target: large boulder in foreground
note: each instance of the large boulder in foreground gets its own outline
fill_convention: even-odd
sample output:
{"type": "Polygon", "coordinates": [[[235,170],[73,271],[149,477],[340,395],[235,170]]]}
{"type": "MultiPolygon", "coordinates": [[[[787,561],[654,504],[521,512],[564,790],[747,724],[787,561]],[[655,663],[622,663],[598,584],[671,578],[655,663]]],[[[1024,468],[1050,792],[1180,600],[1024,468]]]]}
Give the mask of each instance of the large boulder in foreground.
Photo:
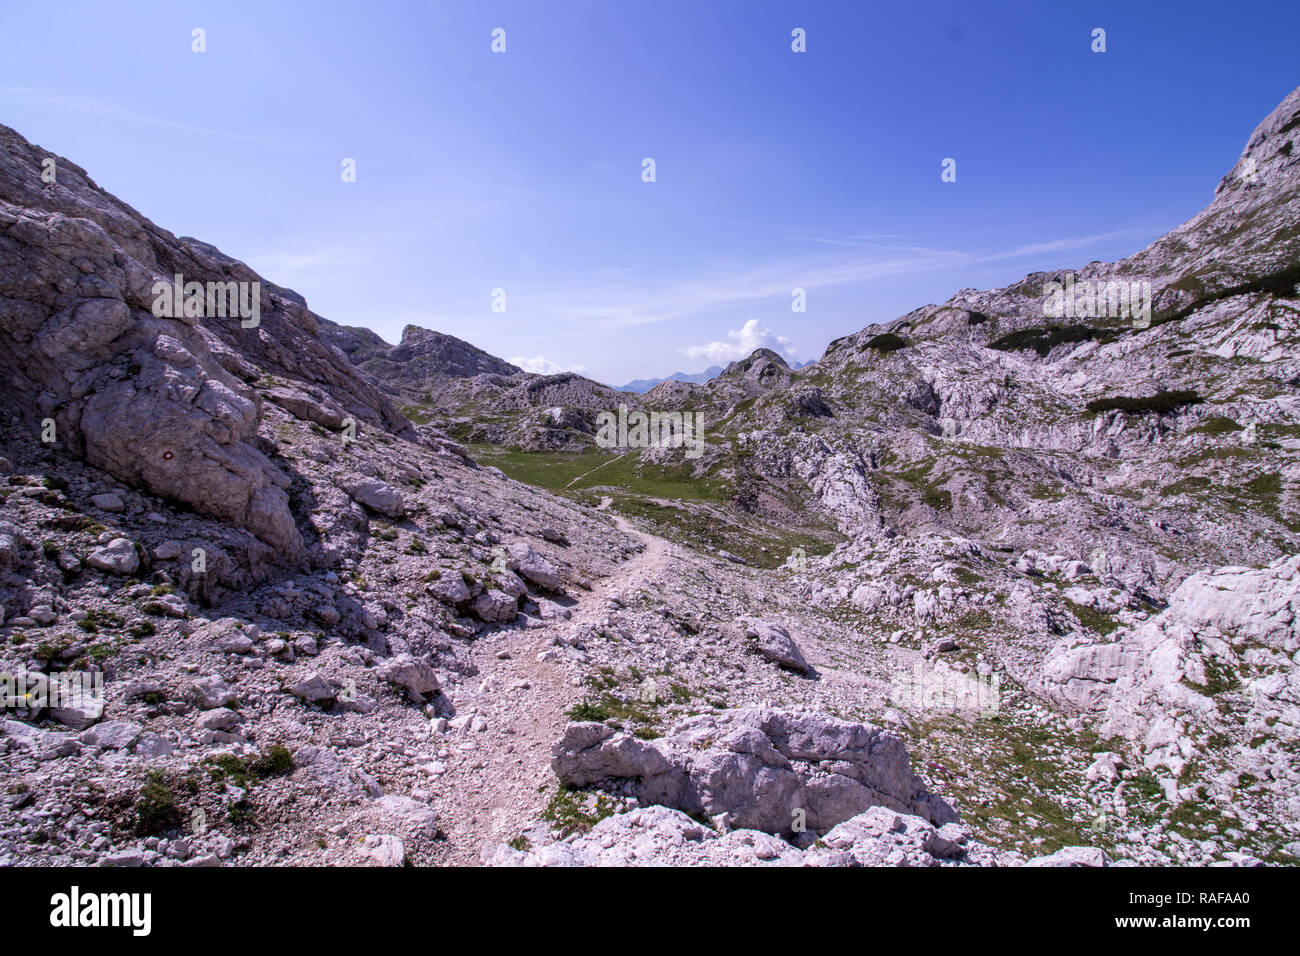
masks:
{"type": "Polygon", "coordinates": [[[719,832],[677,810],[651,805],[604,818],[587,835],[520,850],[503,844],[486,847],[481,856],[485,864],[499,866],[902,866],[1010,866],[1024,862],[1016,853],[995,850],[972,839],[962,825],[951,823],[936,827],[921,818],[875,807],[840,824],[805,849],[761,831],[746,829],[719,832]]]}
{"type": "Polygon", "coordinates": [[[928,791],[912,770],[904,742],[892,733],[870,725],[835,719],[822,714],[750,708],[688,718],[664,738],[648,741],[599,723],[571,723],[553,749],[552,768],[562,783],[577,787],[610,783],[644,801],[714,818],[725,815],[727,826],[793,836],[801,826],[819,834],[877,805],[915,816],[939,826],[958,820],[952,806],[928,791]]]}

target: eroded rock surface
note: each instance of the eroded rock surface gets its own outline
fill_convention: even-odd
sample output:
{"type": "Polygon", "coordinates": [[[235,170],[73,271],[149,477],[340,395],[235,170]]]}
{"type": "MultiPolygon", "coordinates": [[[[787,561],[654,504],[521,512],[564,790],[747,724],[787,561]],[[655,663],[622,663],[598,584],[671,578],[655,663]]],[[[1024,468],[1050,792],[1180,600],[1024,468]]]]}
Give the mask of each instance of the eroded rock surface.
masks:
{"type": "Polygon", "coordinates": [[[791,835],[798,824],[820,833],[875,805],[918,815],[939,825],[956,821],[956,812],[944,800],[928,792],[912,771],[904,741],[889,731],[811,713],[748,709],[690,718],[660,740],[642,740],[599,723],[572,724],[554,748],[553,768],[561,782],[579,787],[613,780],[641,800],[727,820],[730,826],[791,835]]]}

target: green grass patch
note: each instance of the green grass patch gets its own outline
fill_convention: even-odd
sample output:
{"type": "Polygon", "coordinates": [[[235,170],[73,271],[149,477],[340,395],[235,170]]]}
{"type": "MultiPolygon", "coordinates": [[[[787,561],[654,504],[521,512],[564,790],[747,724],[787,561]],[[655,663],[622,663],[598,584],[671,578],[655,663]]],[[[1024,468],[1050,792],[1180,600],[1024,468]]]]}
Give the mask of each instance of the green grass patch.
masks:
{"type": "Polygon", "coordinates": [[[1098,610],[1065,598],[1064,602],[1070,610],[1083,626],[1102,636],[1106,636],[1116,630],[1119,624],[1113,617],[1098,610]]]}
{"type": "Polygon", "coordinates": [[[256,756],[242,757],[228,752],[204,759],[203,763],[214,782],[223,783],[228,782],[243,789],[249,789],[264,779],[288,774],[293,769],[292,754],[287,748],[279,744],[273,744],[256,756]]]}
{"type": "Polygon", "coordinates": [[[598,823],[616,812],[616,805],[611,798],[603,794],[596,794],[594,809],[586,805],[586,792],[561,785],[541,815],[563,837],[575,833],[585,833],[598,823]]]}
{"type": "Polygon", "coordinates": [[[719,501],[729,500],[733,490],[730,484],[715,475],[693,476],[694,462],[690,461],[667,466],[641,462],[639,451],[616,455],[594,450],[579,452],[529,452],[518,449],[505,450],[491,446],[475,446],[471,451],[481,462],[498,467],[510,477],[521,482],[556,492],[575,492],[586,489],[607,487],[629,493],[669,499],[719,501]]]}
{"type": "Polygon", "coordinates": [[[1212,436],[1217,436],[1242,431],[1242,426],[1235,421],[1224,416],[1212,416],[1194,428],[1189,431],[1193,434],[1206,434],[1212,436]]]}

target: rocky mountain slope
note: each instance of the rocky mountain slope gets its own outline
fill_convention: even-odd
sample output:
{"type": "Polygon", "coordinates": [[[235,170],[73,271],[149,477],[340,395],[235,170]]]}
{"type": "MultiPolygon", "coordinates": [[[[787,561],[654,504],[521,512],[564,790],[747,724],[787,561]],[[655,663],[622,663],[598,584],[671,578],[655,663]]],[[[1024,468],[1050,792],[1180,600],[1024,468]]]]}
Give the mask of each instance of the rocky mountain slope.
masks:
{"type": "Polygon", "coordinates": [[[596,412],[624,403],[640,408],[637,396],[625,394],[571,372],[548,375],[530,374],[453,336],[413,326],[404,328],[401,342],[394,347],[366,328],[343,327],[321,319],[322,338],[340,351],[375,388],[391,396],[414,422],[436,421],[460,440],[534,450],[594,448],[596,412]]]}
{"type": "Polygon", "coordinates": [[[763,349],[704,384],[663,382],[639,399],[572,375],[532,376],[447,335],[408,328],[399,346],[314,316],[303,300],[206,244],[169,234],[98,188],[83,171],[0,126],[0,474],[0,691],[0,858],[8,862],[173,865],[300,863],[939,865],[1294,862],[1300,855],[1300,699],[1297,292],[1300,89],[1261,124],[1205,211],[1131,259],[1079,268],[1068,283],[1151,282],[1151,315],[1043,315],[1058,272],[955,298],[836,342],[807,370],[763,349]],[[697,459],[676,448],[594,450],[594,417],[618,406],[702,414],[709,438],[697,459]],[[258,321],[227,314],[159,315],[157,285],[257,282],[258,321]],[[77,676],[92,682],[48,699],[44,685],[77,676]]]}

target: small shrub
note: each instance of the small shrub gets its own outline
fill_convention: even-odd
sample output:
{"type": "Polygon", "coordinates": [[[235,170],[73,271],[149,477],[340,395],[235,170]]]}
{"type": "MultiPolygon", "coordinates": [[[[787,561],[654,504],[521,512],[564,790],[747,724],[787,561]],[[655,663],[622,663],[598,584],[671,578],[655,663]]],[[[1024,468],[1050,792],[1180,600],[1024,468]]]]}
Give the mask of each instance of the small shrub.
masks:
{"type": "Polygon", "coordinates": [[[224,783],[229,782],[242,789],[246,789],[254,783],[248,766],[249,762],[233,753],[223,753],[203,759],[203,764],[206,768],[212,780],[217,783],[224,783]]]}
{"type": "Polygon", "coordinates": [[[227,816],[231,823],[235,825],[251,824],[255,822],[255,813],[253,805],[246,797],[232,804],[227,809],[227,816]]]}
{"type": "Polygon", "coordinates": [[[1196,392],[1188,390],[1175,390],[1144,397],[1121,396],[1109,398],[1095,399],[1087,403],[1086,410],[1093,413],[1117,410],[1132,414],[1152,413],[1163,414],[1186,406],[1200,404],[1204,401],[1196,392]]]}
{"type": "Polygon", "coordinates": [[[614,716],[610,711],[599,703],[584,701],[569,709],[568,716],[572,721],[585,722],[603,722],[614,716]]]}
{"type": "Polygon", "coordinates": [[[176,803],[175,796],[163,773],[157,770],[151,770],[146,775],[146,780],[140,791],[134,806],[135,820],[134,829],[138,836],[154,836],[180,825],[180,813],[176,803]]]}
{"type": "Polygon", "coordinates": [[[1103,342],[1111,340],[1113,334],[1079,324],[1065,326],[1053,325],[1023,329],[1008,333],[990,343],[991,348],[1004,351],[1014,351],[1032,349],[1041,357],[1046,357],[1052,349],[1061,344],[1098,340],[1103,342]]]}
{"type": "Polygon", "coordinates": [[[892,333],[882,333],[874,336],[865,343],[865,347],[883,353],[887,353],[903,349],[910,344],[906,339],[892,333]]]}
{"type": "Polygon", "coordinates": [[[289,749],[281,744],[273,744],[252,761],[250,768],[255,776],[261,778],[266,778],[286,775],[293,770],[293,763],[292,754],[289,749]]]}
{"type": "Polygon", "coordinates": [[[124,620],[121,616],[114,613],[97,609],[93,609],[87,612],[86,621],[99,626],[111,628],[120,628],[125,624],[124,620]]]}
{"type": "Polygon", "coordinates": [[[246,790],[267,778],[285,775],[293,770],[292,753],[281,744],[273,744],[256,756],[243,758],[231,753],[220,754],[203,760],[210,776],[217,783],[229,782],[246,790]]]}
{"type": "Polygon", "coordinates": [[[1165,486],[1161,490],[1161,495],[1189,494],[1207,489],[1212,485],[1211,479],[1201,476],[1192,475],[1165,486]]]}

